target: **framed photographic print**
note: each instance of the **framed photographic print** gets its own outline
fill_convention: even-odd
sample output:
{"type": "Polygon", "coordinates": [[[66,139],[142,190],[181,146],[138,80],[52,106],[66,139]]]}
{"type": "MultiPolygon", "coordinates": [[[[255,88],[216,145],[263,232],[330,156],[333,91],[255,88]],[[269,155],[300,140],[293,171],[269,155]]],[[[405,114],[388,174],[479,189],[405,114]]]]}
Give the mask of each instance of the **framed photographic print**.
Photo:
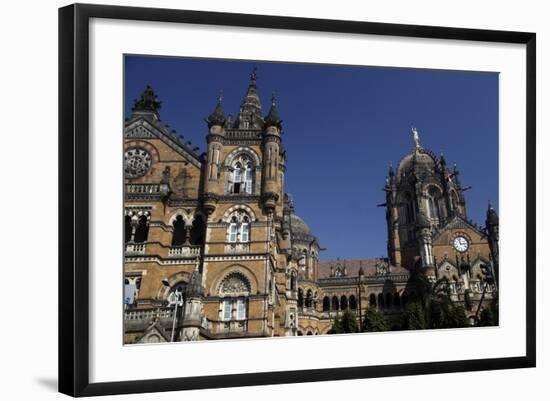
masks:
{"type": "Polygon", "coordinates": [[[535,35],[529,33],[206,12],[76,4],[59,9],[60,160],[59,317],[59,390],[65,394],[83,396],[529,367],[535,366],[535,35]]]}

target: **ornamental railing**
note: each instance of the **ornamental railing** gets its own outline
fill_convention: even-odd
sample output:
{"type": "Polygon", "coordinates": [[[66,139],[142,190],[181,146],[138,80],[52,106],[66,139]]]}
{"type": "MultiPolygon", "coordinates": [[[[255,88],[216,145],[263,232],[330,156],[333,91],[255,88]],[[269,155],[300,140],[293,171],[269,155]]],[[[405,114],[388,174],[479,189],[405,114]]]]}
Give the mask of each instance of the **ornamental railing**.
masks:
{"type": "Polygon", "coordinates": [[[125,253],[128,255],[141,255],[145,254],[146,248],[146,244],[144,243],[127,243],[125,247],[125,253]]]}
{"type": "Polygon", "coordinates": [[[129,309],[124,312],[124,316],[125,320],[136,321],[147,320],[155,318],[173,318],[173,308],[155,308],[153,309],[129,309]]]}
{"type": "Polygon", "coordinates": [[[168,257],[172,258],[185,257],[195,257],[200,255],[200,246],[187,245],[183,245],[181,246],[171,247],[168,252],[168,257]]]}

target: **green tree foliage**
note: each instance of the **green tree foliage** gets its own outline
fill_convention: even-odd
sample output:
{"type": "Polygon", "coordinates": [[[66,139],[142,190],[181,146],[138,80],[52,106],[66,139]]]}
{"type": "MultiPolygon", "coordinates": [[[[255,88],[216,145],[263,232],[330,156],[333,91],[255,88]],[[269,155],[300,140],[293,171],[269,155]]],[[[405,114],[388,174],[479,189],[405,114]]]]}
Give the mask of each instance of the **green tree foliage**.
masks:
{"type": "Polygon", "coordinates": [[[326,333],[329,334],[338,334],[343,333],[343,331],[340,319],[338,315],[336,315],[333,319],[331,329],[326,333]]]}
{"type": "Polygon", "coordinates": [[[357,322],[355,313],[353,313],[350,309],[346,309],[343,313],[340,321],[342,330],[343,330],[343,333],[355,333],[359,331],[359,327],[357,322]]]}
{"type": "Polygon", "coordinates": [[[466,312],[463,306],[454,304],[449,301],[444,300],[442,301],[431,303],[431,323],[430,328],[453,328],[468,327],[468,321],[466,317],[466,312]]]}
{"type": "Polygon", "coordinates": [[[407,305],[403,313],[401,321],[401,328],[404,330],[418,330],[426,328],[426,321],[424,307],[422,302],[416,301],[407,305]]]}
{"type": "Polygon", "coordinates": [[[347,309],[339,316],[335,316],[333,320],[331,329],[328,332],[328,334],[355,333],[359,331],[359,326],[356,319],[356,315],[351,310],[347,309]]]}
{"type": "Polygon", "coordinates": [[[499,322],[498,307],[498,303],[494,302],[484,308],[481,312],[479,316],[479,320],[477,324],[479,326],[485,327],[490,326],[498,326],[499,322]]]}
{"type": "Polygon", "coordinates": [[[388,329],[387,325],[384,318],[383,314],[377,310],[373,307],[369,307],[364,317],[362,329],[363,332],[374,332],[387,331],[388,329]]]}

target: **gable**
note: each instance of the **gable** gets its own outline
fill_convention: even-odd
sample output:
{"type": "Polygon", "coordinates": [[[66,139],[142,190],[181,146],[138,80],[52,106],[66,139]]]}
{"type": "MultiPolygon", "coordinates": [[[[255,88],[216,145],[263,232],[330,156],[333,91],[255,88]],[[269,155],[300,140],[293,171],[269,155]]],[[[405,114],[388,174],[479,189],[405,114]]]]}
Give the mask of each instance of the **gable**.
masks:
{"type": "Polygon", "coordinates": [[[478,242],[486,242],[487,238],[486,234],[480,228],[469,222],[460,216],[455,216],[443,226],[439,228],[433,237],[433,244],[441,245],[449,242],[449,236],[454,232],[459,231],[463,232],[469,236],[473,241],[478,242]]]}
{"type": "Polygon", "coordinates": [[[138,343],[161,343],[168,342],[168,339],[163,335],[162,331],[157,328],[157,323],[151,325],[144,333],[137,342],[138,343]]]}
{"type": "Polygon", "coordinates": [[[170,133],[166,128],[153,123],[142,117],[129,121],[124,128],[124,139],[158,139],[164,143],[175,152],[180,155],[191,164],[200,169],[201,167],[201,162],[200,157],[195,150],[191,148],[179,138],[170,133]]]}

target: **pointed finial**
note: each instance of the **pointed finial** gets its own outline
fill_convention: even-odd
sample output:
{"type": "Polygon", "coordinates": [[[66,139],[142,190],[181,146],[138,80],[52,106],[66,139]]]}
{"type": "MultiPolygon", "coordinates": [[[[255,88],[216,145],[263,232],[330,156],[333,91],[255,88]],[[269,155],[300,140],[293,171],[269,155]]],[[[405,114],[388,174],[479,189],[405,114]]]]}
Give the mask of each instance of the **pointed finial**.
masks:
{"type": "Polygon", "coordinates": [[[274,92],[272,93],[271,102],[272,106],[275,106],[276,104],[276,97],[274,92]]]}
{"type": "Polygon", "coordinates": [[[251,75],[250,74],[251,85],[256,85],[257,77],[257,68],[258,67],[254,66],[251,75]]]}
{"type": "Polygon", "coordinates": [[[412,127],[411,131],[413,135],[413,139],[415,143],[415,147],[417,148],[421,148],[420,144],[420,140],[418,132],[416,128],[414,127],[412,127]]]}
{"type": "Polygon", "coordinates": [[[221,105],[223,101],[223,92],[221,89],[218,96],[218,104],[221,105]]]}

